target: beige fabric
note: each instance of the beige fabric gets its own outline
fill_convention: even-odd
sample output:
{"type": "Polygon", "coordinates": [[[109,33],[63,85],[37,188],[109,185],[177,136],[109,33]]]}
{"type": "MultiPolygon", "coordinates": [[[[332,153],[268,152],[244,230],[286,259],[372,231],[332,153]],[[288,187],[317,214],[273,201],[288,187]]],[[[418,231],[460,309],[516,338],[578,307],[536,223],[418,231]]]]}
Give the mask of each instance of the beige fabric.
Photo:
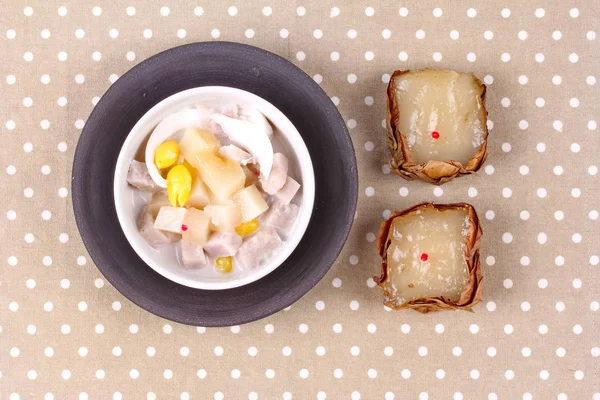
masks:
{"type": "Polygon", "coordinates": [[[596,34],[600,21],[597,2],[457,1],[260,1],[31,1],[7,0],[0,7],[0,187],[0,399],[247,399],[316,399],[389,399],[436,399],[598,399],[599,353],[599,175],[598,41],[596,34]],[[167,322],[136,307],[105,282],[85,252],[73,220],[69,189],[72,157],[83,122],[112,80],[154,53],[184,43],[212,39],[220,32],[219,39],[255,44],[288,58],[321,83],[347,121],[357,152],[360,181],[358,217],[342,255],[321,283],[289,310],[243,327],[204,330],[167,322]],[[440,188],[388,174],[384,127],[386,83],[393,70],[435,66],[473,72],[488,84],[487,101],[490,117],[489,159],[478,176],[462,177],[440,188]],[[374,237],[387,213],[429,200],[440,202],[470,201],[476,206],[482,222],[485,298],[473,314],[464,312],[419,313],[386,311],[370,277],[380,272],[374,237]]]}

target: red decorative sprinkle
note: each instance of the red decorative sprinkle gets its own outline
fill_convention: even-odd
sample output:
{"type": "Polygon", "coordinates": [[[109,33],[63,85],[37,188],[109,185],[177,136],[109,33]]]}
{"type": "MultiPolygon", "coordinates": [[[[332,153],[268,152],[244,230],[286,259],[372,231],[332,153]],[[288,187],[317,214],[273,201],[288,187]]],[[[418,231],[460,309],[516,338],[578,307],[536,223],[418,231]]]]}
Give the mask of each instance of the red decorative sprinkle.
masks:
{"type": "Polygon", "coordinates": [[[182,232],[183,231],[187,231],[188,229],[187,225],[183,224],[181,227],[182,232]]]}
{"type": "Polygon", "coordinates": [[[260,174],[261,173],[257,170],[255,170],[254,173],[255,176],[259,176],[260,174]]]}
{"type": "Polygon", "coordinates": [[[439,132],[435,131],[434,130],[431,134],[432,138],[434,139],[438,139],[440,136],[439,132]]]}
{"type": "Polygon", "coordinates": [[[423,261],[424,262],[428,260],[428,254],[426,253],[422,253],[420,258],[422,262],[423,261]]]}

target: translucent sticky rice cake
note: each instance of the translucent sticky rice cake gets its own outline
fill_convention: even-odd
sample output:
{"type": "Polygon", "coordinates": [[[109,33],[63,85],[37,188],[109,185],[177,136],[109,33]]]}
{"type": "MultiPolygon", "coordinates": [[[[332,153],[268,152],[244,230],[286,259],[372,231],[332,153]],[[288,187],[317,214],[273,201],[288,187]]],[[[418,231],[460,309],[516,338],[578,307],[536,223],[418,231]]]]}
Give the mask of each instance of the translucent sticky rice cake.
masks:
{"type": "Polygon", "coordinates": [[[458,176],[472,173],[478,170],[485,160],[487,139],[487,112],[484,105],[485,87],[473,74],[444,70],[425,69],[418,71],[395,71],[388,86],[387,143],[392,155],[391,165],[395,173],[408,180],[419,179],[435,184],[442,184],[451,180],[458,176]]]}
{"type": "Polygon", "coordinates": [[[445,309],[462,309],[471,310],[472,306],[481,300],[481,279],[479,256],[480,238],[482,233],[475,210],[471,205],[463,203],[447,205],[434,205],[430,203],[424,203],[403,211],[394,213],[382,224],[378,242],[379,252],[382,258],[382,275],[374,279],[384,291],[384,304],[395,309],[412,308],[423,313],[445,309]]]}

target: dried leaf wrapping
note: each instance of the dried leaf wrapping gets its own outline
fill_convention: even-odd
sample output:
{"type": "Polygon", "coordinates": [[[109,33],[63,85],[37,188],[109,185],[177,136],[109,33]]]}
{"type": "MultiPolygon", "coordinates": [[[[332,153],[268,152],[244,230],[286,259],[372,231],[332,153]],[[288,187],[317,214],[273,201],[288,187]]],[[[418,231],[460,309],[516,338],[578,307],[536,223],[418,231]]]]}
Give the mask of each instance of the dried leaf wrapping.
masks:
{"type": "Polygon", "coordinates": [[[383,283],[388,279],[387,250],[391,243],[388,236],[393,220],[397,217],[407,215],[418,210],[432,207],[440,211],[462,209],[467,210],[470,226],[465,248],[465,259],[467,264],[468,276],[467,281],[459,300],[455,301],[442,297],[434,297],[420,298],[408,301],[399,306],[390,301],[384,302],[387,306],[397,310],[409,308],[424,313],[443,310],[461,310],[472,311],[472,307],[482,300],[482,277],[479,253],[481,244],[482,230],[476,211],[472,205],[465,203],[448,204],[446,205],[429,203],[425,202],[404,210],[392,213],[387,221],[381,223],[377,244],[379,254],[382,258],[382,267],[381,276],[374,277],[374,281],[383,289],[385,298],[394,297],[384,287],[383,283]]]}
{"type": "MultiPolygon", "coordinates": [[[[388,101],[387,114],[387,145],[392,155],[390,163],[393,172],[407,180],[419,179],[436,185],[440,185],[450,181],[459,176],[471,174],[477,172],[483,164],[487,156],[487,140],[488,134],[487,123],[483,127],[483,143],[466,165],[456,161],[446,160],[430,160],[424,163],[415,162],[411,151],[404,136],[399,130],[399,123],[400,113],[394,91],[395,81],[400,75],[411,72],[410,70],[402,71],[396,70],[389,81],[387,92],[388,101]]],[[[488,112],[485,107],[485,99],[486,87],[480,80],[473,76],[481,90],[479,96],[482,109],[487,121],[488,112]]]]}

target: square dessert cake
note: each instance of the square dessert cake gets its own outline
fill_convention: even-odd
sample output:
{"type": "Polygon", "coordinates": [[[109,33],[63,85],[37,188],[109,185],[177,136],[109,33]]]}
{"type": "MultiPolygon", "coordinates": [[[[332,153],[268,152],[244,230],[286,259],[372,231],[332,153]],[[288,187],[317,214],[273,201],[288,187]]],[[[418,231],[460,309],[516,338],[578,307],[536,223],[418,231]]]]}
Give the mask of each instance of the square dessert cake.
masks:
{"type": "Polygon", "coordinates": [[[472,73],[461,73],[449,70],[426,69],[418,71],[395,71],[388,85],[387,142],[393,157],[391,165],[395,173],[406,179],[420,179],[435,184],[442,184],[451,180],[457,176],[473,173],[479,169],[485,160],[487,139],[487,112],[484,104],[485,86],[472,73]]]}
{"type": "Polygon", "coordinates": [[[481,300],[481,277],[479,257],[480,238],[482,233],[475,210],[471,205],[463,203],[447,205],[436,205],[429,203],[424,203],[406,210],[394,213],[382,225],[378,242],[379,252],[382,258],[382,275],[374,279],[384,290],[384,304],[395,309],[413,308],[422,313],[444,309],[464,309],[471,310],[472,306],[481,300]]]}

